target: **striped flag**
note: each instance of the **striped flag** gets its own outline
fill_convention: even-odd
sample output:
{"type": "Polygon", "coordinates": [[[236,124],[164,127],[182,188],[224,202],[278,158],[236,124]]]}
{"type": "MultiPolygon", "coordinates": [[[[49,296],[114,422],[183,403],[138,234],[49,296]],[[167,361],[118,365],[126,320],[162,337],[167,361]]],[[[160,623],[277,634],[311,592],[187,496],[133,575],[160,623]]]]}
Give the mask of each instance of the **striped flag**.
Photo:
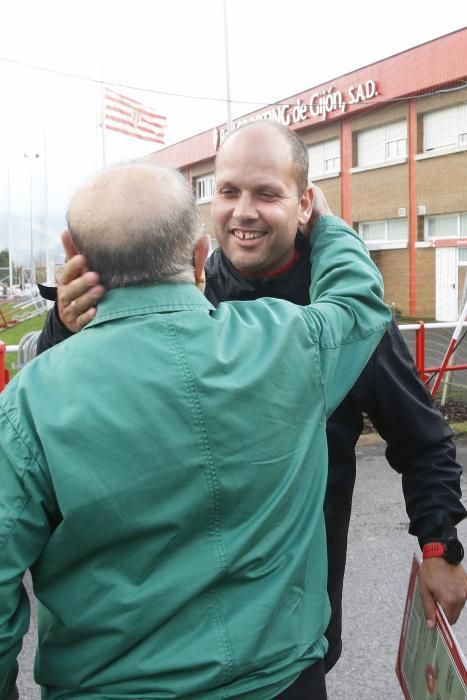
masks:
{"type": "Polygon", "coordinates": [[[143,140],[164,144],[164,140],[167,123],[167,119],[142,103],[138,101],[109,89],[105,87],[104,104],[104,125],[107,129],[143,140]]]}

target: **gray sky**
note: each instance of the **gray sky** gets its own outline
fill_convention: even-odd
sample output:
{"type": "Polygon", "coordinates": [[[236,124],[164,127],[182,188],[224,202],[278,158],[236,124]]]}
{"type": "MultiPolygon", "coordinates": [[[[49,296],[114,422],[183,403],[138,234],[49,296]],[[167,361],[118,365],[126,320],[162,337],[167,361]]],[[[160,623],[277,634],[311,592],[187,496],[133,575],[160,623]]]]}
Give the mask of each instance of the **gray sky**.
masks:
{"type": "MultiPolygon", "coordinates": [[[[167,144],[222,123],[226,120],[224,41],[222,0],[140,0],[137,4],[119,0],[1,0],[0,57],[99,80],[102,60],[104,79],[131,87],[120,89],[165,114],[168,119],[167,144]],[[133,87],[142,87],[154,92],[137,92],[133,87]]],[[[460,0],[447,0],[443,3],[395,0],[376,12],[374,2],[319,3],[301,0],[274,3],[269,0],[227,0],[229,33],[232,112],[235,117],[466,25],[467,10],[460,0]]],[[[79,183],[102,164],[102,139],[99,127],[99,88],[94,83],[51,74],[0,60],[0,79],[3,108],[0,112],[0,217],[8,211],[7,163],[10,167],[10,210],[25,220],[14,234],[18,251],[28,244],[30,224],[30,187],[32,181],[33,227],[38,249],[44,242],[45,179],[49,214],[58,217],[51,222],[50,243],[54,243],[68,199],[79,183]],[[24,152],[40,158],[25,159],[24,152]]],[[[151,152],[155,145],[106,131],[106,148],[109,162],[151,152]]],[[[0,227],[0,248],[5,246],[5,227],[0,227]]]]}

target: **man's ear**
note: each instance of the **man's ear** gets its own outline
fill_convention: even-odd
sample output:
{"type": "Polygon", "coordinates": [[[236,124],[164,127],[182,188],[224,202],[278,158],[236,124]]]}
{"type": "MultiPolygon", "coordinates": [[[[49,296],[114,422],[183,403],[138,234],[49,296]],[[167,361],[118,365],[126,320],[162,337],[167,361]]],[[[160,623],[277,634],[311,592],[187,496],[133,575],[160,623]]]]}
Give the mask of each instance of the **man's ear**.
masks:
{"type": "Polygon", "coordinates": [[[210,252],[210,236],[206,234],[199,238],[195,243],[193,259],[194,263],[195,285],[202,291],[204,291],[205,283],[205,274],[204,269],[205,263],[210,252]]]}
{"type": "Polygon", "coordinates": [[[70,232],[66,230],[61,233],[61,238],[62,242],[66,255],[66,259],[68,260],[79,253],[72,239],[70,232]]]}
{"type": "Polygon", "coordinates": [[[307,225],[310,219],[312,213],[314,197],[313,189],[311,186],[306,188],[301,196],[299,203],[299,212],[298,227],[301,229],[307,225]]]}

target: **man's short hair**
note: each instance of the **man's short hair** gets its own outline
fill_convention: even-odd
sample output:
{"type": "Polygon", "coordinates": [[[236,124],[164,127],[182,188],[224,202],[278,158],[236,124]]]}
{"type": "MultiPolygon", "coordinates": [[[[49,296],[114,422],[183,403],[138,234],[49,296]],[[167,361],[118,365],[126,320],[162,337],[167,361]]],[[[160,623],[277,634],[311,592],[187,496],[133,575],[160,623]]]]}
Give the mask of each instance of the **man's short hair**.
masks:
{"type": "MultiPolygon", "coordinates": [[[[242,125],[238,128],[230,132],[225,139],[224,144],[233,136],[243,130],[251,128],[254,126],[262,125],[266,128],[274,128],[289,144],[295,180],[297,185],[299,196],[307,189],[308,185],[309,159],[307,147],[295,131],[277,122],[256,120],[242,125]]],[[[222,146],[218,153],[222,152],[222,146]]]]}
{"type": "Polygon", "coordinates": [[[86,256],[89,269],[97,272],[103,285],[108,288],[143,285],[173,281],[193,282],[193,251],[195,243],[202,231],[201,221],[192,190],[184,176],[174,170],[160,166],[137,163],[131,163],[110,168],[98,174],[79,189],[72,199],[67,214],[68,227],[74,243],[79,252],[86,256]]]}

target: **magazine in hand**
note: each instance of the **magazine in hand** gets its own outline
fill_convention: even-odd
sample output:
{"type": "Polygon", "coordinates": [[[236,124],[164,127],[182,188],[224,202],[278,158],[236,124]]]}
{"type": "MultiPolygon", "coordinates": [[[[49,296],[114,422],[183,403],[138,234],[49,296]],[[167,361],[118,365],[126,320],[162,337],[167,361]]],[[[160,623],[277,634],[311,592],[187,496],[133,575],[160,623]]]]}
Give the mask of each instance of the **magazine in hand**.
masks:
{"type": "Polygon", "coordinates": [[[467,700],[467,668],[465,658],[455,638],[452,630],[440,606],[436,605],[436,625],[434,630],[427,630],[418,584],[419,560],[414,556],[410,578],[402,626],[399,648],[396,665],[396,672],[406,700],[467,700]]]}

